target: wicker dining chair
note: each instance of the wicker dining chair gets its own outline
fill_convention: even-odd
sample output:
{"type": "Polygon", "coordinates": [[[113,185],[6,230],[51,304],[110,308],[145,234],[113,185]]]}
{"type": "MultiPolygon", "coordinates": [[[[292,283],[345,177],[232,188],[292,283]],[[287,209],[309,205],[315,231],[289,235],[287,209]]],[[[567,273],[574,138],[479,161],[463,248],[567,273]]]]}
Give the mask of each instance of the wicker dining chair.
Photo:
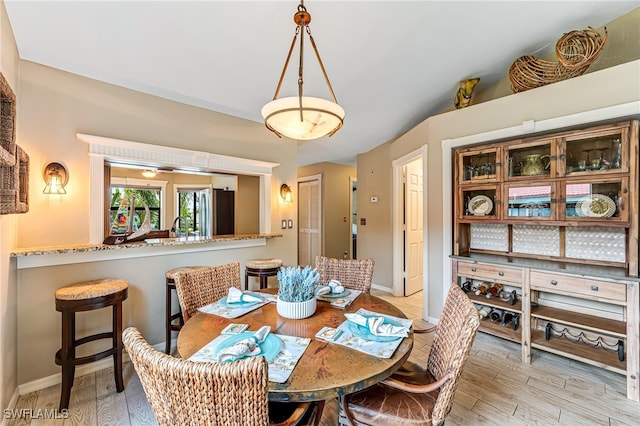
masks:
{"type": "Polygon", "coordinates": [[[185,426],[277,425],[282,426],[305,424],[314,413],[315,403],[285,404],[281,403],[271,407],[268,401],[268,368],[264,357],[260,356],[228,363],[201,363],[173,357],[157,350],[148,343],[136,328],[130,327],[123,331],[123,342],[159,425],[164,426],[180,425],[185,426]],[[286,419],[272,422],[272,418],[286,419]]]}
{"type": "Polygon", "coordinates": [[[356,290],[360,290],[365,293],[370,293],[371,286],[374,267],[374,259],[364,259],[360,260],[352,259],[340,259],[321,256],[317,256],[315,260],[315,266],[320,276],[320,283],[326,284],[332,279],[338,280],[346,288],[356,290]]]}
{"type": "Polygon", "coordinates": [[[236,287],[241,290],[240,271],[240,262],[232,262],[230,263],[216,266],[202,267],[180,271],[175,274],[174,279],[177,294],[183,317],[185,322],[196,313],[198,309],[214,302],[227,295],[230,287],[236,287]]]}
{"type": "Polygon", "coordinates": [[[363,391],[342,398],[340,422],[344,424],[393,425],[405,424],[418,425],[442,425],[452,406],[454,394],[479,326],[479,316],[476,308],[463,291],[455,283],[449,290],[438,325],[420,332],[435,332],[426,367],[407,361],[400,370],[387,379],[363,391]]]}

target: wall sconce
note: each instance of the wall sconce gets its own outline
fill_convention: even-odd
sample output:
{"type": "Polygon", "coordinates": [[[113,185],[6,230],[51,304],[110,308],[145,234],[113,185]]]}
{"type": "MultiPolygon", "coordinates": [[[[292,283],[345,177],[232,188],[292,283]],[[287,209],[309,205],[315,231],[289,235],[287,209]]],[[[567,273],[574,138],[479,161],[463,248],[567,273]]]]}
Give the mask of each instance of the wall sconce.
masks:
{"type": "Polygon", "coordinates": [[[155,177],[157,173],[156,170],[149,169],[145,169],[142,173],[143,176],[147,178],[151,178],[155,177]]]}
{"type": "Polygon", "coordinates": [[[292,201],[291,189],[288,185],[283,183],[280,188],[280,195],[284,203],[291,203],[292,201]]]}
{"type": "Polygon", "coordinates": [[[64,188],[68,181],[68,171],[62,164],[54,162],[46,165],[43,172],[43,177],[46,185],[43,191],[44,194],[66,194],[66,190],[64,188]]]}

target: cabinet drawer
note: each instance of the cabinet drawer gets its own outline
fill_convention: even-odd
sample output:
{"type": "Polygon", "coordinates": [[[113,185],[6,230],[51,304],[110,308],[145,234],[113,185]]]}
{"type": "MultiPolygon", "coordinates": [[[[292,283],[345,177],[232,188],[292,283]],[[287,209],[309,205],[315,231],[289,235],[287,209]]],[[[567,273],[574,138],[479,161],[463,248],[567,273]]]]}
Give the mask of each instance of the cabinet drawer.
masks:
{"type": "Polygon", "coordinates": [[[587,298],[595,300],[606,299],[623,302],[626,302],[626,287],[623,283],[619,284],[581,277],[574,277],[534,271],[532,271],[530,277],[532,289],[546,291],[563,294],[575,295],[577,297],[587,298]]]}
{"type": "Polygon", "coordinates": [[[458,262],[458,273],[461,275],[477,278],[486,279],[492,281],[509,282],[521,284],[522,278],[522,269],[497,265],[492,265],[478,264],[466,262],[458,262]]]}

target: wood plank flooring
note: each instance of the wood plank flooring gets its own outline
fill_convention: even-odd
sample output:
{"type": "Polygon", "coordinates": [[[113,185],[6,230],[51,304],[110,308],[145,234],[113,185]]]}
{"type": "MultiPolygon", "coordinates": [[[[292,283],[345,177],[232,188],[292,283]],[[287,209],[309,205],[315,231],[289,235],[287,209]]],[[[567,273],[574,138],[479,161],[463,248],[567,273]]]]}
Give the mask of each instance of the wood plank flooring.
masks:
{"type": "MultiPolygon", "coordinates": [[[[640,425],[640,404],[626,399],[626,385],[624,376],[534,349],[533,361],[529,366],[520,362],[521,351],[519,345],[482,333],[478,333],[454,400],[453,408],[446,421],[447,425],[603,425],[611,426],[640,425]]],[[[138,378],[130,363],[126,363],[124,372],[126,389],[122,394],[116,392],[111,368],[76,378],[71,397],[69,417],[65,419],[25,418],[8,420],[8,425],[55,426],[93,426],[118,425],[139,426],[156,425],[155,419],[138,378]]],[[[58,405],[60,386],[57,385],[22,396],[18,399],[15,409],[29,409],[36,414],[41,410],[54,410],[58,405]]],[[[402,309],[409,318],[420,319],[422,310],[422,292],[407,298],[395,298],[374,290],[373,293],[390,301],[402,309]]],[[[431,335],[416,335],[411,361],[426,362],[431,342],[431,335]]],[[[328,404],[322,425],[337,425],[334,402],[328,404]]],[[[416,321],[416,326],[426,326],[424,322],[416,321]]]]}

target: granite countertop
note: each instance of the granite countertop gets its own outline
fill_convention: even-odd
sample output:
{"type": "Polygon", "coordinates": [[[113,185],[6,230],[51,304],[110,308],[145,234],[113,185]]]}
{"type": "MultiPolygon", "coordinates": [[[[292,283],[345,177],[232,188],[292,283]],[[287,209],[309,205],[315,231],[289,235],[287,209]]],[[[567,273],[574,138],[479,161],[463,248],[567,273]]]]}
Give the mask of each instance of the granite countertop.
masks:
{"type": "Polygon", "coordinates": [[[101,244],[84,244],[52,246],[17,249],[12,250],[10,255],[16,257],[46,255],[52,254],[75,253],[136,249],[148,247],[155,247],[193,245],[197,245],[221,242],[261,239],[267,239],[284,236],[282,234],[274,233],[266,234],[244,234],[204,237],[157,238],[149,239],[143,241],[130,243],[113,245],[101,244]]]}

